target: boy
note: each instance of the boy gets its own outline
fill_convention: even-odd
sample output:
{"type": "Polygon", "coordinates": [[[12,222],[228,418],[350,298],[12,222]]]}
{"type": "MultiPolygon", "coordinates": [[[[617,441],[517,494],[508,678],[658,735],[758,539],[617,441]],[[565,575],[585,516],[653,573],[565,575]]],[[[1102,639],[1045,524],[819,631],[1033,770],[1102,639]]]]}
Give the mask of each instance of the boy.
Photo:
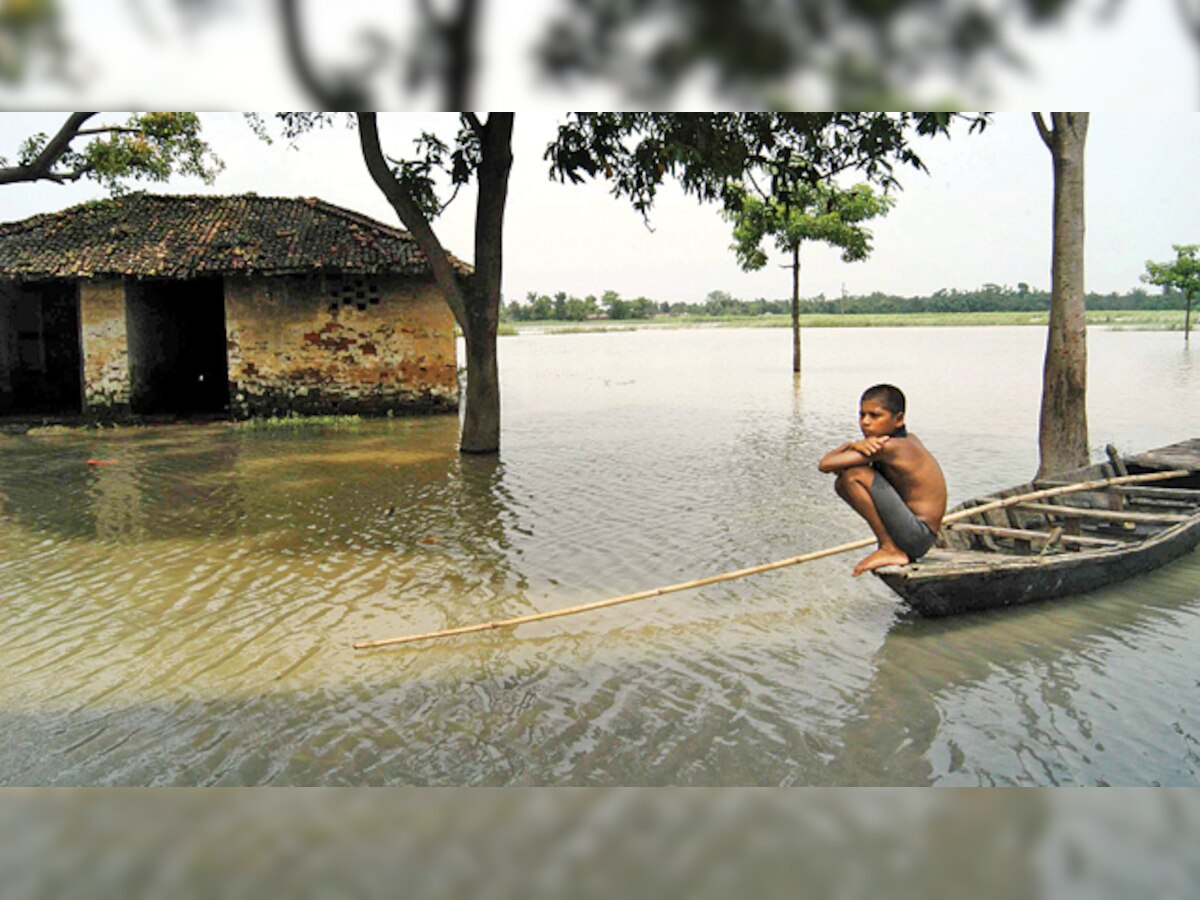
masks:
{"type": "Polygon", "coordinates": [[[905,397],[899,389],[886,383],[868,388],[861,397],[859,423],[864,438],[839,446],[822,457],[818,467],[821,472],[837,473],[836,490],[839,496],[867,521],[879,543],[879,548],[856,564],[853,576],[889,565],[903,565],[922,557],[932,546],[946,509],[947,491],[941,467],[919,439],[907,433],[905,426],[905,397]]]}

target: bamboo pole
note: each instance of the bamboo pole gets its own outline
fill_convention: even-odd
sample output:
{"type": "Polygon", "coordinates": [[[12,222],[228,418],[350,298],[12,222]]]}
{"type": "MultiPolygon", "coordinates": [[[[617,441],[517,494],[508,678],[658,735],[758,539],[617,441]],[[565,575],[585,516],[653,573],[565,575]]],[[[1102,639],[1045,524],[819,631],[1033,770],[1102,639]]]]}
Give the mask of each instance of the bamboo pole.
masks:
{"type": "MultiPolygon", "coordinates": [[[[870,546],[876,542],[873,537],[768,563],[698,579],[556,610],[431,632],[355,643],[354,649],[366,649],[455,636],[509,627],[587,612],[788,567],[870,546]]],[[[1192,473],[1187,468],[1169,471],[1102,479],[1044,489],[998,500],[961,510],[943,518],[944,524],[1031,500],[1122,484],[1147,482],[1185,476],[1192,473]]]]}

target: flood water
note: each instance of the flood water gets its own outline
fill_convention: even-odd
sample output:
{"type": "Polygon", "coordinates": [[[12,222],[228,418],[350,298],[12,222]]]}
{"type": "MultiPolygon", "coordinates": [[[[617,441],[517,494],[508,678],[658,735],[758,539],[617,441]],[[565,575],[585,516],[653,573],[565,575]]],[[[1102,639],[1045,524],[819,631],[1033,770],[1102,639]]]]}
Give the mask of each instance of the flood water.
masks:
{"type": "MultiPolygon", "coordinates": [[[[1029,479],[1034,470],[1044,328],[814,329],[804,335],[804,378],[793,380],[787,329],[707,329],[501,338],[505,444],[498,460],[459,457],[455,417],[372,421],[355,428],[251,429],[211,424],[0,437],[0,673],[0,784],[215,784],[1196,785],[1200,774],[1200,553],[1144,578],[1068,601],[949,620],[913,621],[875,578],[851,579],[852,555],[575,617],[408,647],[356,652],[351,643],[548,610],[761,563],[869,536],[815,467],[822,452],[854,435],[858,394],[875,381],[897,382],[909,396],[909,425],[941,459],[953,502],[1029,479]]],[[[1132,452],[1195,436],[1200,367],[1177,333],[1090,332],[1089,424],[1096,457],[1108,441],[1132,452]]]]}

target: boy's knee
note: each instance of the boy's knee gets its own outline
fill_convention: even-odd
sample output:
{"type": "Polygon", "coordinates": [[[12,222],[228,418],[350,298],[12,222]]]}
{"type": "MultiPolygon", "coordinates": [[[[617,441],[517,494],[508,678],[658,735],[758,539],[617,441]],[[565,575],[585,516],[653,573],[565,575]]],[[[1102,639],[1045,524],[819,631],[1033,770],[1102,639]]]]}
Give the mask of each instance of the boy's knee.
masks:
{"type": "Polygon", "coordinates": [[[835,490],[840,494],[849,489],[854,485],[869,487],[874,475],[873,470],[865,466],[855,466],[855,467],[843,470],[839,472],[835,481],[835,490]]]}

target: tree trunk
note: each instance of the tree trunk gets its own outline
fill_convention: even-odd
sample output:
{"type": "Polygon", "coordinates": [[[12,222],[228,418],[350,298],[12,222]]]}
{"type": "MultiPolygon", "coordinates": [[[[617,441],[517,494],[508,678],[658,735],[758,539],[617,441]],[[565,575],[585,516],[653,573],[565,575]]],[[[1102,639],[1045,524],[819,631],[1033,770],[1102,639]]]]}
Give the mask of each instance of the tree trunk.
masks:
{"type": "Polygon", "coordinates": [[[799,253],[800,245],[796,244],[793,248],[792,277],[792,324],[793,346],[793,372],[798,374],[801,370],[801,347],[799,301],[799,287],[800,265],[799,253]]]}
{"type": "Polygon", "coordinates": [[[418,244],[431,267],[436,282],[464,334],[467,350],[467,386],[460,450],[465,453],[495,453],[499,451],[500,423],[500,396],[496,344],[501,292],[503,223],[512,158],[511,144],[513,113],[492,113],[484,124],[471,112],[462,115],[480,138],[481,159],[478,171],[479,190],[475,226],[475,273],[469,285],[463,285],[455,274],[448,256],[420,208],[393,175],[380,146],[375,113],[358,113],[361,148],[370,174],[418,244]]]}
{"type": "Polygon", "coordinates": [[[503,248],[503,226],[512,158],[513,113],[491,113],[483,126],[470,114],[466,114],[480,136],[481,160],[478,172],[478,195],[475,228],[475,275],[463,328],[467,349],[467,394],[460,448],[463,453],[497,453],[500,445],[500,393],[496,344],[501,298],[503,248]]]}
{"type": "Polygon", "coordinates": [[[1054,177],[1052,291],[1039,430],[1039,459],[1038,478],[1089,464],[1086,400],[1087,355],[1084,286],[1084,242],[1085,230],[1084,153],[1089,114],[1085,112],[1052,112],[1053,130],[1047,128],[1039,112],[1034,114],[1035,123],[1052,156],[1054,177]]]}
{"type": "Polygon", "coordinates": [[[1186,295],[1185,329],[1185,344],[1190,342],[1190,319],[1192,306],[1193,294],[1190,290],[1186,295]]]}

